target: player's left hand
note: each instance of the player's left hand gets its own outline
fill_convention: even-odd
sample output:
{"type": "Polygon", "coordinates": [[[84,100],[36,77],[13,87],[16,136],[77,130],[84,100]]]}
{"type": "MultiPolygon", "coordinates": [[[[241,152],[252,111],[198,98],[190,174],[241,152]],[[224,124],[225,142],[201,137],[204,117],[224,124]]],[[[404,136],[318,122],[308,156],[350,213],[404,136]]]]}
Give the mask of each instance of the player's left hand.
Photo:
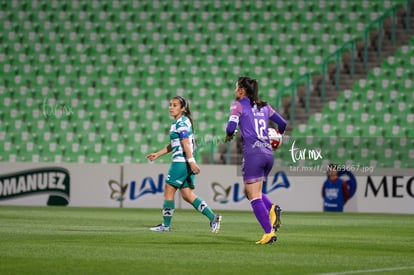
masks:
{"type": "Polygon", "coordinates": [[[226,135],[224,139],[224,142],[228,142],[232,140],[234,136],[235,135],[230,136],[226,135]]]}

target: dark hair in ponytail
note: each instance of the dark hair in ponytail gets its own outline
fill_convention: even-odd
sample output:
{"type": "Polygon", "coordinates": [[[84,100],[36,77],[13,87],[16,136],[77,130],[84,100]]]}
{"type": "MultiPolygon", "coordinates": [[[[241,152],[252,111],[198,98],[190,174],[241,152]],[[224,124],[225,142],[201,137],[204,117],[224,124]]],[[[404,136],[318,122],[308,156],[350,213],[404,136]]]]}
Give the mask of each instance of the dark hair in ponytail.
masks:
{"type": "Polygon", "coordinates": [[[239,87],[245,89],[247,97],[250,99],[250,103],[252,107],[256,104],[259,110],[263,107],[267,105],[267,102],[263,101],[259,98],[258,83],[256,79],[252,79],[248,77],[239,77],[237,82],[239,87]]]}
{"type": "Polygon", "coordinates": [[[185,116],[188,117],[192,125],[193,133],[195,129],[191,115],[191,112],[188,101],[183,97],[181,96],[176,96],[172,98],[174,99],[178,99],[180,102],[180,104],[181,108],[185,108],[184,111],[185,116]]]}

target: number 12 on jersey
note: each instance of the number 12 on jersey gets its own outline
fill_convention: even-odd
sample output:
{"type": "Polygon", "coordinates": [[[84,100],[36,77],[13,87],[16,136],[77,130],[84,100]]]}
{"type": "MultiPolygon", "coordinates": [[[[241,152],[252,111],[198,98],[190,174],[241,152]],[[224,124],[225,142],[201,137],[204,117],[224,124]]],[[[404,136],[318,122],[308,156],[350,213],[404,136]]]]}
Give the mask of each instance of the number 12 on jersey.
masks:
{"type": "Polygon", "coordinates": [[[256,118],[254,120],[255,126],[255,130],[258,137],[258,138],[263,139],[265,138],[265,134],[264,134],[266,127],[266,121],[264,119],[260,119],[256,118]]]}

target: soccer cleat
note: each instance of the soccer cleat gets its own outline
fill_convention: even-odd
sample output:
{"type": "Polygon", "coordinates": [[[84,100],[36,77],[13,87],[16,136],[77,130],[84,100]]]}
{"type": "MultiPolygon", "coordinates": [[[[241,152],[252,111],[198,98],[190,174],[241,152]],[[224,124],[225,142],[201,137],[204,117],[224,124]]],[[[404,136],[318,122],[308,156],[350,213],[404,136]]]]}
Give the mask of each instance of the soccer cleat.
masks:
{"type": "Polygon", "coordinates": [[[220,225],[222,217],[222,216],[217,214],[213,217],[215,218],[210,222],[211,230],[212,228],[212,233],[218,233],[219,229],[220,229],[220,225]]]}
{"type": "Polygon", "coordinates": [[[275,205],[273,204],[271,209],[270,210],[269,214],[270,220],[274,230],[277,232],[281,225],[281,218],[280,220],[282,210],[279,205],[275,205]]]}
{"type": "Polygon", "coordinates": [[[277,236],[276,236],[274,231],[272,231],[272,232],[264,234],[261,240],[257,241],[256,244],[264,244],[262,245],[268,244],[272,244],[277,241],[277,236]]]}
{"type": "Polygon", "coordinates": [[[160,224],[155,227],[151,227],[150,229],[151,231],[160,232],[167,232],[171,231],[171,227],[167,227],[162,224],[160,224]]]}

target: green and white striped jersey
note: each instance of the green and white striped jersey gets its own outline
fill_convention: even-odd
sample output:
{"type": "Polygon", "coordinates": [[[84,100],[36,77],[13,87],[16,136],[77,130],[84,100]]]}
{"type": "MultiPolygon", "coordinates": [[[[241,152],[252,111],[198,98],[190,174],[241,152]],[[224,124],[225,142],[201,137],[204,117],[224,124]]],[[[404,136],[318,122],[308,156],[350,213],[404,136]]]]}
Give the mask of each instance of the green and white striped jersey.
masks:
{"type": "Polygon", "coordinates": [[[188,138],[190,142],[191,151],[194,152],[194,139],[192,127],[191,122],[189,118],[183,115],[177,120],[172,123],[170,129],[170,136],[172,151],[172,162],[186,162],[186,157],[184,154],[183,148],[181,143],[181,139],[188,138]]]}

